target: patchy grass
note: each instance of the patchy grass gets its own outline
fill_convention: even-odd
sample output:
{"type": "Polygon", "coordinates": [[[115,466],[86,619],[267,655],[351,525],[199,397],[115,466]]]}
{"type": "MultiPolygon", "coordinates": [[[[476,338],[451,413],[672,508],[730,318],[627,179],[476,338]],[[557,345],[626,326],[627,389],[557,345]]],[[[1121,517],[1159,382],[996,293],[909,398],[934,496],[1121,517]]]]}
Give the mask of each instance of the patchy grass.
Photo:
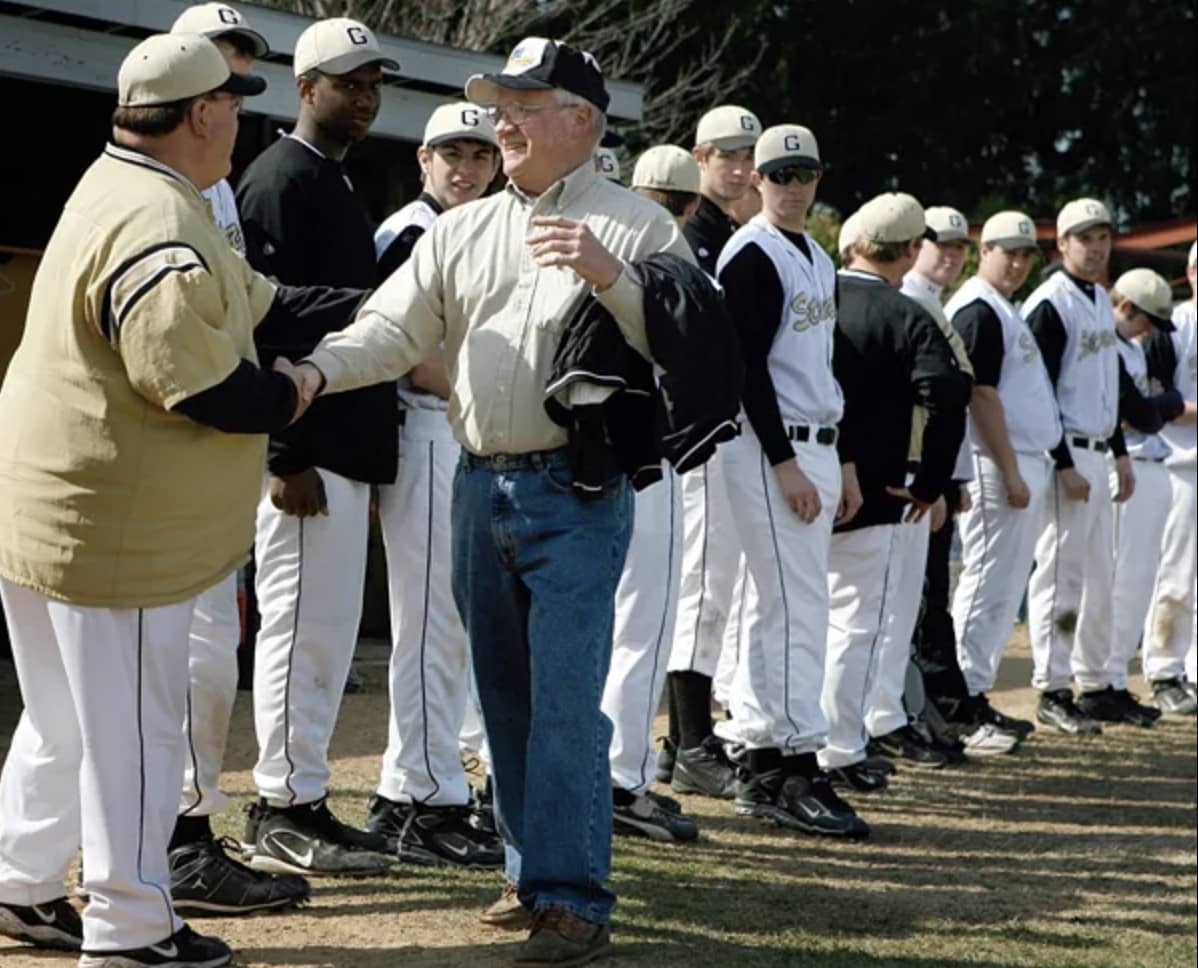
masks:
{"type": "MultiPolygon", "coordinates": [[[[613,883],[621,898],[614,922],[616,953],[605,965],[782,968],[1193,968],[1198,930],[1195,721],[1164,721],[1151,731],[1119,726],[1088,742],[1038,731],[1018,754],[939,773],[904,768],[888,795],[852,801],[873,826],[873,839],[859,845],[811,839],[733,816],[728,805],[699,798],[682,798],[704,827],[699,844],[674,848],[636,840],[618,840],[613,883]]],[[[501,881],[493,874],[402,867],[389,877],[316,881],[312,905],[290,915],[196,922],[196,928],[226,937],[243,965],[322,965],[370,968],[504,965],[520,939],[484,928],[475,915],[496,896],[501,881]]],[[[362,821],[386,735],[385,654],[367,647],[363,664],[368,690],[346,699],[334,744],[336,810],[348,820],[362,821]]],[[[248,695],[238,701],[229,749],[227,786],[240,806],[250,801],[253,737],[248,695]]],[[[1026,715],[1032,711],[1026,646],[1018,636],[1003,668],[1008,684],[992,697],[1001,709],[1026,715]]],[[[16,712],[12,669],[0,671],[0,744],[6,744],[16,712]]],[[[33,954],[0,941],[3,966],[70,962],[62,956],[33,954]]],[[[240,809],[216,819],[221,833],[239,833],[240,809]]]]}

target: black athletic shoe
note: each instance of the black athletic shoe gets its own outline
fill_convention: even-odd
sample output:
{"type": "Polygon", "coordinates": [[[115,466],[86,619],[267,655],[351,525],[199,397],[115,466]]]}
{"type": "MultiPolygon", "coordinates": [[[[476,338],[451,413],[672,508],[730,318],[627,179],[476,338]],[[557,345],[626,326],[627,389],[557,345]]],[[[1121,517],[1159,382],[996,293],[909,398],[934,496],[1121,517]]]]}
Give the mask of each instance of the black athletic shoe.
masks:
{"type": "Polygon", "coordinates": [[[300,875],[273,875],[253,870],[228,855],[225,842],[209,836],[199,841],[179,846],[169,852],[172,900],[176,912],[183,916],[226,916],[299,907],[310,898],[310,884],[300,875]]]}
{"type": "Polygon", "coordinates": [[[722,799],[731,799],[735,797],[736,771],[725,751],[721,740],[714,736],[707,736],[699,747],[689,749],[677,748],[671,787],[674,792],[682,794],[697,794],[722,799]]]}
{"type": "Polygon", "coordinates": [[[835,787],[863,793],[876,793],[885,791],[888,787],[889,781],[887,774],[869,768],[868,760],[842,767],[828,769],[826,772],[830,783],[835,787]]]}
{"type": "Polygon", "coordinates": [[[683,843],[696,840],[699,835],[699,828],[695,821],[682,813],[680,805],[674,799],[649,791],[631,795],[631,802],[613,805],[613,832],[620,835],[647,837],[655,841],[673,843],[683,843]]]}
{"type": "Polygon", "coordinates": [[[941,768],[948,764],[950,756],[938,749],[914,727],[909,724],[884,735],[873,738],[873,742],[882,754],[891,758],[904,760],[920,766],[931,768],[941,768]]]}
{"type": "Polygon", "coordinates": [[[471,823],[471,808],[464,806],[428,806],[397,802],[376,794],[369,801],[366,829],[385,841],[387,850],[397,856],[400,861],[426,866],[451,864],[463,867],[492,869],[504,866],[504,850],[502,840],[496,835],[481,830],[471,823]]]}
{"type": "Polygon", "coordinates": [[[479,831],[494,836],[498,836],[494,812],[494,804],[493,785],[489,776],[482,788],[471,786],[470,800],[471,824],[479,831]]]}
{"type": "Polygon", "coordinates": [[[384,837],[341,823],[330,811],[326,798],[309,804],[284,808],[261,805],[256,825],[256,845],[249,864],[253,869],[273,873],[319,874],[366,874],[379,872],[391,867],[392,859],[384,837]]]}
{"type": "Polygon", "coordinates": [[[677,749],[676,743],[667,736],[661,738],[661,747],[656,760],[656,769],[655,778],[657,782],[666,785],[671,783],[674,773],[677,749]]]}
{"type": "Polygon", "coordinates": [[[888,758],[879,753],[877,754],[869,754],[862,762],[863,767],[875,773],[879,773],[888,777],[898,774],[898,768],[894,762],[888,758]]]}
{"type": "Polygon", "coordinates": [[[1145,728],[1151,727],[1161,715],[1161,710],[1142,705],[1125,689],[1117,690],[1109,686],[1102,690],[1083,693],[1077,702],[1077,708],[1084,715],[1101,722],[1127,722],[1145,728]]]}
{"type": "Polygon", "coordinates": [[[1030,721],[1010,716],[1000,711],[991,705],[985,693],[980,693],[976,697],[972,697],[974,721],[979,725],[988,723],[997,727],[1002,731],[1018,735],[1022,741],[1036,729],[1035,724],[1030,721]]]}
{"type": "Polygon", "coordinates": [[[1172,678],[1171,679],[1154,681],[1151,685],[1154,700],[1161,711],[1165,714],[1183,716],[1192,716],[1198,713],[1198,701],[1180,678],[1172,678]]]}
{"type": "Polygon", "coordinates": [[[219,968],[230,963],[232,959],[232,951],[224,941],[216,938],[199,935],[185,924],[179,931],[162,941],[137,949],[107,952],[83,952],[78,962],[78,968],[177,968],[219,968]]]}
{"type": "Polygon", "coordinates": [[[1074,702],[1072,692],[1068,689],[1053,691],[1047,691],[1041,694],[1036,713],[1037,720],[1043,724],[1052,726],[1062,732],[1071,735],[1098,735],[1102,733],[1102,727],[1096,720],[1084,714],[1074,702]]]}
{"type": "Polygon", "coordinates": [[[65,896],[40,904],[28,906],[0,903],[0,936],[8,937],[40,948],[67,951],[79,951],[82,943],[82,925],[80,915],[65,896]]]}
{"type": "Polygon", "coordinates": [[[737,793],[734,806],[736,814],[771,820],[780,826],[812,834],[865,840],[869,835],[869,826],[835,793],[824,774],[811,778],[794,775],[785,777],[779,770],[737,782],[737,793]]]}

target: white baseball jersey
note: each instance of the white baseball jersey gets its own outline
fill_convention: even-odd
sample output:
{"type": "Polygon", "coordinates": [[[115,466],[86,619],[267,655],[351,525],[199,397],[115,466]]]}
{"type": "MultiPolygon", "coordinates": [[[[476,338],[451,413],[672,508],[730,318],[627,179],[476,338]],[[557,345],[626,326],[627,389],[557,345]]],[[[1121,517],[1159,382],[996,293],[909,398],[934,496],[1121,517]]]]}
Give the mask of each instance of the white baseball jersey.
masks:
{"type": "MultiPolygon", "coordinates": [[[[1003,354],[1000,379],[996,389],[1002,404],[1012,447],[1017,453],[1034,454],[1048,451],[1060,442],[1062,430],[1052,387],[1037,343],[1027,324],[1012,304],[996,289],[978,276],[973,276],[955,293],[946,306],[946,313],[951,320],[965,307],[980,299],[993,310],[1002,327],[1003,354]]],[[[980,450],[980,436],[975,430],[972,435],[975,450],[980,450]]]]}
{"type": "MultiPolygon", "coordinates": [[[[376,231],[374,238],[377,259],[381,259],[388,247],[408,229],[412,227],[425,231],[430,227],[439,213],[433,208],[423,195],[405,205],[383,221],[376,231]]],[[[400,403],[404,408],[418,410],[433,410],[446,411],[449,403],[435,394],[416,389],[406,375],[397,382],[397,392],[400,403]]]]}
{"type": "MultiPolygon", "coordinates": [[[[1191,299],[1175,308],[1172,318],[1177,330],[1169,336],[1173,343],[1177,363],[1174,375],[1174,386],[1187,402],[1198,400],[1198,324],[1195,313],[1195,302],[1191,299]]],[[[1170,467],[1185,467],[1192,468],[1198,465],[1198,425],[1171,422],[1161,431],[1172,450],[1168,463],[1170,467]]]]}
{"type": "Polygon", "coordinates": [[[1062,424],[1068,433],[1104,440],[1110,437],[1117,427],[1119,389],[1117,339],[1113,312],[1107,291],[1095,283],[1093,298],[1088,295],[1063,272],[1056,272],[1036,289],[1023,306],[1023,316],[1028,319],[1041,303],[1047,301],[1053,305],[1065,328],[1066,342],[1056,387],[1056,395],[1062,424]]]}
{"type": "Polygon", "coordinates": [[[221,180],[201,193],[207,203],[217,225],[225,235],[234,251],[244,257],[246,253],[246,246],[233,191],[226,178],[221,180]]]}
{"type": "MultiPolygon", "coordinates": [[[[1128,455],[1138,460],[1163,460],[1170,454],[1170,447],[1159,433],[1146,434],[1127,426],[1124,433],[1128,455]]],[[[1145,396],[1151,395],[1148,377],[1147,363],[1143,347],[1137,342],[1118,337],[1118,351],[1127,372],[1141,394],[1145,396]]]]}
{"type": "Polygon", "coordinates": [[[784,422],[827,426],[838,424],[843,413],[843,394],[832,373],[833,334],[836,318],[836,270],[832,261],[814,239],[806,234],[811,260],[807,260],[795,245],[762,215],[757,215],[735,233],[721,252],[717,266],[717,275],[746,244],[756,244],[772,261],[782,285],[784,296],[782,315],[768,358],[768,368],[777,395],[780,414],[784,422]]]}

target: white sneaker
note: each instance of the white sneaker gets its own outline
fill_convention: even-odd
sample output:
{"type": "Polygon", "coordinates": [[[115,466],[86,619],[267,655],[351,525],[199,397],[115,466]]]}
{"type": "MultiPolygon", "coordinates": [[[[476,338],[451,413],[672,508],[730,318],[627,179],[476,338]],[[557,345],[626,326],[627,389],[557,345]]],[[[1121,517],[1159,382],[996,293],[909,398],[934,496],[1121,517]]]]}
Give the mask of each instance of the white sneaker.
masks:
{"type": "Polygon", "coordinates": [[[1013,752],[1020,744],[1020,737],[1016,734],[1002,730],[993,724],[985,723],[979,725],[971,732],[960,737],[967,754],[971,756],[995,756],[1013,752]]]}

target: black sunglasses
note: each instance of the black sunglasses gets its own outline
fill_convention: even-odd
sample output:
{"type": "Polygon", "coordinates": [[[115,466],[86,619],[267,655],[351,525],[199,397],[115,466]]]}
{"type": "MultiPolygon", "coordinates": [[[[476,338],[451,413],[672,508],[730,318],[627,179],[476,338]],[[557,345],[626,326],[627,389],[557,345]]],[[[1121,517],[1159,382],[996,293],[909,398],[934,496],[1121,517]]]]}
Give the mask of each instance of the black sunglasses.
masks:
{"type": "Polygon", "coordinates": [[[796,180],[801,184],[808,184],[816,180],[819,175],[818,170],[812,168],[797,166],[788,166],[768,173],[766,177],[773,183],[780,186],[785,186],[796,180]]]}

